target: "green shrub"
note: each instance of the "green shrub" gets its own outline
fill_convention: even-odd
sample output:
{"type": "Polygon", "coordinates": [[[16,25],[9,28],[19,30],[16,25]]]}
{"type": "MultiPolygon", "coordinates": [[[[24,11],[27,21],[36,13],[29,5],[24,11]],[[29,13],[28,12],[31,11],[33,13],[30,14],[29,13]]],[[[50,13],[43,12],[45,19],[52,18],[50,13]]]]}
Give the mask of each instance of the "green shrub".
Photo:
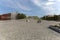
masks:
{"type": "Polygon", "coordinates": [[[24,14],[17,14],[16,19],[22,19],[26,18],[26,15],[24,14]]]}

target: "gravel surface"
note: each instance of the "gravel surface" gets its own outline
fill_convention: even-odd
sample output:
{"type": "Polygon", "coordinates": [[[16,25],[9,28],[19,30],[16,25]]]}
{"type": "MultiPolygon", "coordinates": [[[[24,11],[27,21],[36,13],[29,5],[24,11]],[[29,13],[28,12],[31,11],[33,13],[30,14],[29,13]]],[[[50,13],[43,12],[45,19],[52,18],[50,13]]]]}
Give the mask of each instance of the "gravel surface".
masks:
{"type": "Polygon", "coordinates": [[[26,22],[23,18],[22,20],[10,20],[4,21],[0,21],[0,40],[60,40],[60,34],[48,28],[49,26],[49,25],[53,24],[51,25],[57,24],[60,22],[50,21],[44,21],[44,19],[41,23],[37,23],[36,20],[31,19],[30,22],[26,22]]]}

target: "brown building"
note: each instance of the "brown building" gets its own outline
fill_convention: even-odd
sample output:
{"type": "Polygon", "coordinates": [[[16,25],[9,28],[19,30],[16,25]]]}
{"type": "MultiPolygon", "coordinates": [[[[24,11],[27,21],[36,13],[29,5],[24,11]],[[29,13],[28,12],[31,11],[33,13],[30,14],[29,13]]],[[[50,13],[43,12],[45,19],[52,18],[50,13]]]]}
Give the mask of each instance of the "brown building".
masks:
{"type": "Polygon", "coordinates": [[[2,14],[4,15],[0,15],[0,20],[10,20],[11,18],[11,14],[2,14]]]}

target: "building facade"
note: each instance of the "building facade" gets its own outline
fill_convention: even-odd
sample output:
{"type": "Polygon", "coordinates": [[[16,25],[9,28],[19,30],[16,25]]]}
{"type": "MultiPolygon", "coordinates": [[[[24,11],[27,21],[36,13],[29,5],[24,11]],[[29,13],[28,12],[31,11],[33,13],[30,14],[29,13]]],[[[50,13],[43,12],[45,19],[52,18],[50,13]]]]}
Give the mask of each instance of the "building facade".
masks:
{"type": "Polygon", "coordinates": [[[0,20],[10,20],[11,18],[11,14],[2,14],[4,15],[0,15],[0,20]]]}

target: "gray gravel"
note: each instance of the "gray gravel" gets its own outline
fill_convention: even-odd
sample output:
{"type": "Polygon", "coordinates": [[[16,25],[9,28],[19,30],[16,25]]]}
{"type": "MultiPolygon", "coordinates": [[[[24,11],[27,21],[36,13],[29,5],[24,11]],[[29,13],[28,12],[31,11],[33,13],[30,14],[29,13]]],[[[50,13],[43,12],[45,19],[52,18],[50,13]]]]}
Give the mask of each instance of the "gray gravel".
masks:
{"type": "Polygon", "coordinates": [[[60,34],[50,29],[48,29],[48,26],[52,24],[58,24],[60,22],[50,21],[44,21],[43,19],[42,23],[37,23],[36,20],[31,19],[30,21],[32,22],[27,22],[23,19],[21,20],[10,20],[4,21],[0,21],[0,40],[60,40],[60,34]]]}

